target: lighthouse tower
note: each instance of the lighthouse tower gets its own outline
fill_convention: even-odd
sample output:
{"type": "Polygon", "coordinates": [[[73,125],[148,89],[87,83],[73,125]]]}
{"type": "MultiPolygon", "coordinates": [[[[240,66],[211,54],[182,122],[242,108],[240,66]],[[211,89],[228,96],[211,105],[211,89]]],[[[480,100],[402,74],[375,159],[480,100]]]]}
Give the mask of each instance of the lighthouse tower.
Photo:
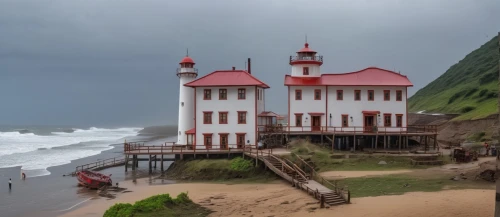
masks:
{"type": "Polygon", "coordinates": [[[196,68],[194,68],[195,63],[191,57],[187,54],[180,62],[180,68],[177,69],[177,75],[180,79],[179,102],[178,130],[178,139],[177,144],[182,145],[187,145],[187,137],[185,132],[195,127],[194,118],[194,92],[193,88],[184,86],[184,84],[193,81],[197,77],[198,73],[196,68]]]}
{"type": "Polygon", "coordinates": [[[290,62],[289,62],[292,67],[292,71],[291,76],[296,77],[320,77],[321,75],[320,71],[320,67],[323,63],[323,56],[317,55],[317,52],[309,48],[309,44],[306,42],[303,48],[297,52],[297,56],[290,56],[290,62]]]}

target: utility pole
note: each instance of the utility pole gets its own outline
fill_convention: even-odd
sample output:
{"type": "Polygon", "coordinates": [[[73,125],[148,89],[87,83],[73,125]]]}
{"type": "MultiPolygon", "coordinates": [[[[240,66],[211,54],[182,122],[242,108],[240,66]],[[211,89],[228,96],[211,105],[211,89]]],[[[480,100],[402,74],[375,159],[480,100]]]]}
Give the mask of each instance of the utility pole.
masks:
{"type": "MultiPolygon", "coordinates": [[[[496,179],[496,185],[495,206],[495,212],[494,216],[496,217],[500,217],[500,180],[496,179]]],[[[500,161],[499,156],[500,158],[500,153],[498,148],[500,147],[498,144],[500,141],[500,126],[497,126],[498,133],[499,133],[497,141],[497,143],[495,146],[496,152],[496,168],[495,175],[497,178],[500,174],[500,161]]],[[[500,121],[500,94],[499,94],[498,99],[498,106],[497,104],[499,114],[498,116],[500,121]]],[[[499,93],[500,93],[500,56],[499,59],[499,80],[498,84],[499,88],[499,93]]],[[[500,32],[498,32],[498,37],[499,53],[500,55],[500,32]]]]}

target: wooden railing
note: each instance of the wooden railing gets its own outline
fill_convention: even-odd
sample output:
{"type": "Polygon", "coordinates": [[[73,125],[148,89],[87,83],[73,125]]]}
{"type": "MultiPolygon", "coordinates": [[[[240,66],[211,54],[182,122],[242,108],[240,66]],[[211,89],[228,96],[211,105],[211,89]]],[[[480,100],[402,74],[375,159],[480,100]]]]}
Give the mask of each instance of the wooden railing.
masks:
{"type": "Polygon", "coordinates": [[[82,165],[76,167],[75,172],[83,171],[84,170],[99,169],[113,166],[126,163],[125,162],[125,160],[122,156],[121,158],[114,158],[106,159],[82,165]]]}
{"type": "Polygon", "coordinates": [[[312,179],[333,190],[348,203],[350,203],[350,192],[347,187],[347,186],[340,188],[336,185],[325,179],[311,166],[306,162],[299,156],[292,152],[292,156],[293,156],[298,159],[301,163],[309,168],[311,172],[311,175],[312,179]]]}
{"type": "Polygon", "coordinates": [[[142,153],[156,153],[158,152],[167,154],[172,153],[201,153],[206,152],[204,153],[215,152],[227,152],[236,151],[241,152],[247,146],[239,146],[236,144],[230,144],[221,146],[219,145],[214,145],[213,147],[209,146],[201,145],[175,145],[175,142],[172,146],[171,144],[154,145],[134,144],[124,143],[124,152],[141,154],[142,153]]]}
{"type": "Polygon", "coordinates": [[[317,132],[340,133],[377,133],[381,134],[390,133],[437,133],[437,125],[409,125],[406,127],[396,127],[374,126],[369,127],[361,126],[337,127],[333,126],[325,127],[326,126],[316,127],[317,130],[313,130],[314,127],[310,126],[280,126],[268,125],[270,126],[263,125],[259,125],[258,128],[259,132],[264,133],[270,131],[269,129],[274,129],[279,127],[281,132],[317,132]]]}

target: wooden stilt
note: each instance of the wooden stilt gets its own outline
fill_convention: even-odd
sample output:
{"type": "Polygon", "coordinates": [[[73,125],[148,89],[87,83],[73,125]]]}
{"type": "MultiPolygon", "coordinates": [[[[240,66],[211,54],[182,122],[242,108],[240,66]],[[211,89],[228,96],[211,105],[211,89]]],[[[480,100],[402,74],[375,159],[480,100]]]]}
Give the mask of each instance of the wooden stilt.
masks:
{"type": "Polygon", "coordinates": [[[377,149],[378,143],[378,130],[377,130],[375,138],[375,143],[374,146],[375,144],[375,149],[377,149]]]}
{"type": "Polygon", "coordinates": [[[132,171],[135,171],[136,169],[136,155],[132,155],[132,171]]]}
{"type": "Polygon", "coordinates": [[[138,157],[139,156],[135,155],[135,158],[136,168],[140,167],[139,166],[139,162],[138,157]]]}
{"type": "Polygon", "coordinates": [[[158,168],[157,167],[157,155],[154,155],[154,169],[158,168]]]}
{"type": "Polygon", "coordinates": [[[401,154],[401,142],[402,144],[401,137],[401,131],[398,139],[399,147],[399,151],[401,154]]]}
{"type": "Polygon", "coordinates": [[[161,163],[160,168],[161,166],[161,171],[163,174],[164,170],[164,161],[163,163],[164,159],[164,155],[162,153],[161,158],[161,163]]]}
{"type": "Polygon", "coordinates": [[[152,174],[152,160],[151,162],[152,158],[152,155],[149,155],[149,174],[152,174]]]}
{"type": "Polygon", "coordinates": [[[356,147],[357,143],[356,138],[356,131],[354,131],[353,141],[354,139],[353,143],[354,141],[354,146],[353,144],[354,148],[353,151],[356,151],[356,147]]]}
{"type": "Polygon", "coordinates": [[[387,137],[384,133],[384,151],[386,148],[387,140],[386,142],[387,138],[387,137]]]}
{"type": "Polygon", "coordinates": [[[408,150],[409,148],[409,136],[406,136],[406,140],[405,145],[408,150]]]}
{"type": "Polygon", "coordinates": [[[129,155],[125,155],[125,172],[127,172],[128,168],[129,155]]]}
{"type": "Polygon", "coordinates": [[[335,138],[335,132],[332,137],[332,154],[334,152],[335,138]]]}

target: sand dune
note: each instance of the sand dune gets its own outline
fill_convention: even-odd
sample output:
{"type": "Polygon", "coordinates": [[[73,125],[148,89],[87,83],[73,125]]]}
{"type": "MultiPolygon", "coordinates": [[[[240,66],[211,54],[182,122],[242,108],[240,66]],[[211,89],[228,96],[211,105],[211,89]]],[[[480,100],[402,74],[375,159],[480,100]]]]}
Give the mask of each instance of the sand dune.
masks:
{"type": "Polygon", "coordinates": [[[148,185],[144,179],[135,184],[125,181],[121,186],[128,188],[134,192],[119,194],[116,199],[109,200],[102,198],[94,200],[90,200],[82,206],[62,215],[66,217],[83,217],[102,216],[105,210],[115,203],[122,202],[132,202],[161,193],[169,193],[173,195],[186,191],[194,201],[214,211],[210,216],[251,216],[255,217],[266,216],[282,217],[289,216],[305,217],[309,216],[320,217],[324,216],[333,217],[360,217],[364,216],[377,217],[397,216],[402,217],[417,217],[424,216],[443,217],[447,216],[464,217],[493,216],[495,190],[453,190],[429,193],[417,192],[394,196],[387,196],[358,198],[352,199],[352,204],[332,207],[325,209],[319,209],[319,203],[302,191],[290,187],[288,183],[282,182],[267,184],[237,184],[231,185],[223,184],[188,183],[164,185],[148,185]]]}

